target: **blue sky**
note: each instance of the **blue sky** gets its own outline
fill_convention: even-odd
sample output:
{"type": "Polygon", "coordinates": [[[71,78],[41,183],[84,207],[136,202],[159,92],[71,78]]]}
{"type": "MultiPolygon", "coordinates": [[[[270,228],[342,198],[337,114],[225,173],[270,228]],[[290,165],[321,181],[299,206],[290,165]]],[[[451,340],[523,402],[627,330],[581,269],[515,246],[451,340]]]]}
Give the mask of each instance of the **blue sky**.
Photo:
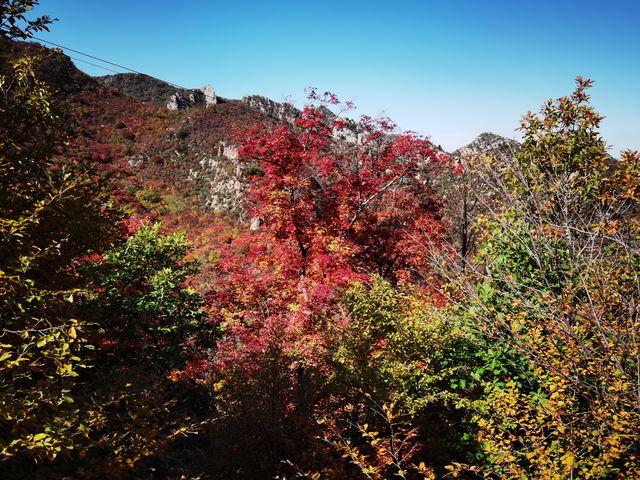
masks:
{"type": "MultiPolygon", "coordinates": [[[[254,92],[279,101],[288,99],[302,105],[308,85],[335,92],[342,99],[355,101],[359,114],[387,114],[402,127],[426,134],[449,151],[467,143],[484,130],[514,138],[521,114],[536,109],[547,99],[571,93],[577,74],[594,79],[591,102],[605,117],[601,131],[616,156],[619,150],[640,148],[640,0],[566,0],[506,1],[496,0],[348,1],[303,1],[195,0],[184,2],[158,0],[42,0],[35,13],[48,14],[60,20],[42,38],[92,54],[189,88],[211,83],[219,95],[234,99],[254,92]]],[[[92,75],[109,73],[78,62],[78,66],[92,75]]]]}

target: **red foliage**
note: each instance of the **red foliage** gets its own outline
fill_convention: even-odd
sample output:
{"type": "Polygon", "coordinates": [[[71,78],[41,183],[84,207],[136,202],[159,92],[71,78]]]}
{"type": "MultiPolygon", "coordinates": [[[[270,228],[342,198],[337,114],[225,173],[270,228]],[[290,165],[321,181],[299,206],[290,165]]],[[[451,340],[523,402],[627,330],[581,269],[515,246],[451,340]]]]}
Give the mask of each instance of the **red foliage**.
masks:
{"type": "MultiPolygon", "coordinates": [[[[435,152],[428,140],[413,134],[394,134],[395,125],[387,119],[364,118],[356,128],[352,141],[339,140],[334,133],[354,123],[327,117],[325,104],[336,105],[335,96],[325,94],[321,107],[307,107],[293,125],[257,126],[237,135],[241,157],[259,167],[260,171],[249,184],[246,199],[249,212],[260,224],[259,229],[225,230],[217,231],[217,254],[215,290],[209,293],[213,314],[212,321],[223,326],[225,334],[211,368],[227,377],[235,372],[237,383],[247,386],[262,376],[258,373],[267,363],[266,358],[279,357],[280,369],[291,372],[289,389],[296,390],[297,369],[312,367],[315,373],[328,373],[324,354],[332,339],[327,333],[341,324],[345,316],[338,310],[337,295],[350,283],[377,274],[400,283],[409,281],[428,289],[429,268],[425,258],[425,248],[444,249],[438,202],[428,184],[419,174],[420,168],[432,163],[448,163],[448,158],[435,152]]],[[[205,371],[200,364],[190,372],[205,371]]]]}
{"type": "MultiPolygon", "coordinates": [[[[342,284],[350,275],[376,273],[394,280],[422,277],[427,268],[417,250],[431,245],[443,248],[438,239],[442,232],[438,211],[439,205],[427,183],[419,178],[419,167],[429,163],[444,163],[449,159],[435,153],[427,140],[414,134],[392,135],[395,125],[387,119],[364,119],[359,128],[365,133],[358,142],[335,141],[330,123],[321,109],[307,107],[293,127],[285,125],[272,129],[255,127],[242,135],[240,155],[259,164],[263,174],[255,178],[249,188],[248,198],[252,215],[263,222],[262,230],[289,252],[279,252],[288,258],[308,284],[342,284]]],[[[333,124],[343,130],[348,123],[337,119],[333,124]]],[[[335,97],[330,96],[328,101],[332,104],[335,97]]]]}

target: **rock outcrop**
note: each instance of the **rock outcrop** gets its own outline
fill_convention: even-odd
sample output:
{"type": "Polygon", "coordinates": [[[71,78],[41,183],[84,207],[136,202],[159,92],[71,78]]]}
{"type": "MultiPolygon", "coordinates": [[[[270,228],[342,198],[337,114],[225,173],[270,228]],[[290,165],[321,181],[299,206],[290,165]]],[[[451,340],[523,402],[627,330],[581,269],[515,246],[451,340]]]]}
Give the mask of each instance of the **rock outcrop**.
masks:
{"type": "Polygon", "coordinates": [[[218,156],[227,158],[233,160],[237,160],[239,156],[239,150],[238,146],[228,143],[225,139],[218,144],[218,156]]]}
{"type": "Polygon", "coordinates": [[[278,103],[266,97],[257,95],[250,95],[242,98],[242,102],[249,106],[249,107],[260,111],[265,114],[283,121],[292,122],[300,116],[301,112],[290,103],[278,103]]]}
{"type": "Polygon", "coordinates": [[[217,103],[217,98],[213,89],[210,85],[208,85],[200,89],[186,90],[179,90],[172,94],[166,104],[166,108],[170,110],[185,110],[197,106],[203,106],[207,107],[217,103]]]}
{"type": "Polygon", "coordinates": [[[149,102],[164,106],[170,110],[184,110],[198,106],[206,107],[218,103],[218,99],[213,88],[209,85],[198,89],[182,89],[147,75],[134,73],[126,73],[96,77],[97,81],[103,85],[117,90],[138,100],[149,102]]]}
{"type": "Polygon", "coordinates": [[[216,212],[228,212],[238,207],[244,193],[245,185],[242,165],[233,159],[223,156],[211,156],[203,154],[194,166],[189,171],[189,180],[200,182],[205,206],[216,212]]]}
{"type": "MultiPolygon", "coordinates": [[[[242,98],[242,102],[251,108],[259,111],[276,119],[290,123],[294,121],[300,116],[302,112],[289,103],[278,103],[266,97],[257,95],[250,95],[242,98]]],[[[360,143],[364,137],[364,132],[354,120],[343,118],[345,124],[343,128],[337,128],[333,127],[333,136],[336,140],[351,143],[360,143]]],[[[334,121],[338,119],[337,115],[325,106],[320,106],[318,110],[324,115],[324,120],[327,125],[332,125],[334,121]]]]}

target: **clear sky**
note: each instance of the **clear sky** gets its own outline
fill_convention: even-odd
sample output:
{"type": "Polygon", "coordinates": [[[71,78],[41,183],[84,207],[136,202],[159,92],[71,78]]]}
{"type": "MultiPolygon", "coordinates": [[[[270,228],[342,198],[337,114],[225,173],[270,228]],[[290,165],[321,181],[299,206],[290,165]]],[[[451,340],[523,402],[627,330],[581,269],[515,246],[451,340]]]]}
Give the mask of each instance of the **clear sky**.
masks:
{"type": "MultiPolygon", "coordinates": [[[[449,151],[471,141],[479,132],[490,131],[512,138],[519,138],[516,128],[523,113],[537,109],[546,99],[571,93],[576,75],[593,78],[592,103],[606,117],[600,130],[615,154],[625,148],[640,149],[640,0],[528,0],[421,0],[410,1],[344,0],[290,1],[208,0],[176,1],[162,0],[42,0],[35,13],[48,14],[60,20],[42,38],[83,51],[184,86],[195,87],[211,84],[222,97],[237,98],[253,93],[302,105],[306,86],[332,91],[344,100],[355,100],[359,114],[388,114],[400,127],[426,134],[449,151]]],[[[108,73],[78,62],[80,68],[92,74],[108,73]]]]}

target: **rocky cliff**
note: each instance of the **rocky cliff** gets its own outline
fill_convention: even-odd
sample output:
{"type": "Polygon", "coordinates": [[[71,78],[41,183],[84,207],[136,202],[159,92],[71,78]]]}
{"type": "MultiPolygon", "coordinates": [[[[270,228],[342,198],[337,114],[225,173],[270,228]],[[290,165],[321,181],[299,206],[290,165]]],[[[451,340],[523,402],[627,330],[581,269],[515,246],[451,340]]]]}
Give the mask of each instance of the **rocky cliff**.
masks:
{"type": "Polygon", "coordinates": [[[242,98],[242,102],[251,108],[258,110],[262,113],[283,121],[292,122],[300,116],[301,112],[290,103],[278,103],[266,97],[258,95],[250,95],[242,98]]]}

